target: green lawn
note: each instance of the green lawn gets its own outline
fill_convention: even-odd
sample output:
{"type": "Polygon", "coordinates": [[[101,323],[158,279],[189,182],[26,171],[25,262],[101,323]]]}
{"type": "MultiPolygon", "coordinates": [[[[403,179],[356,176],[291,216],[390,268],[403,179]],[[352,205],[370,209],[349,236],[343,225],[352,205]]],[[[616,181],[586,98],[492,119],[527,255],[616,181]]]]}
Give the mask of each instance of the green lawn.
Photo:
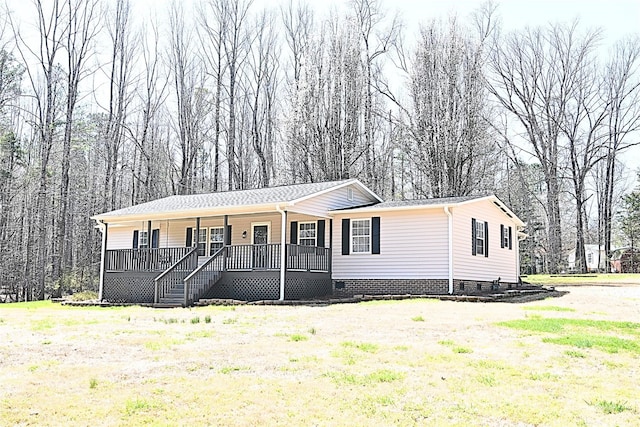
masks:
{"type": "MultiPolygon", "coordinates": [[[[636,425],[640,416],[640,327],[633,315],[637,301],[622,298],[615,309],[606,298],[583,297],[573,292],[566,296],[527,304],[454,302],[423,299],[317,307],[265,306],[209,307],[162,310],[138,307],[110,308],[69,308],[46,302],[0,305],[0,425],[140,425],[163,426],[186,425],[307,425],[340,426],[397,425],[401,426],[636,425]]],[[[582,292],[597,292],[597,288],[579,288],[582,292]]]]}

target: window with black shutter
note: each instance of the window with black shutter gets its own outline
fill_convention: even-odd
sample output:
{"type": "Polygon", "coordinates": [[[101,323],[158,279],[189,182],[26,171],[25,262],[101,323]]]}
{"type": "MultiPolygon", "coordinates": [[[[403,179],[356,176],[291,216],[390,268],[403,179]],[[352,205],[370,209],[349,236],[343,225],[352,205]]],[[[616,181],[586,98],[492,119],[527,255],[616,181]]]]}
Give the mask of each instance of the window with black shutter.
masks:
{"type": "Polygon", "coordinates": [[[488,257],[488,233],[488,222],[482,221],[472,218],[472,255],[477,256],[483,256],[488,257]]]}
{"type": "Polygon", "coordinates": [[[512,248],[512,227],[503,225],[501,223],[500,234],[501,248],[503,248],[511,250],[512,248]]]}

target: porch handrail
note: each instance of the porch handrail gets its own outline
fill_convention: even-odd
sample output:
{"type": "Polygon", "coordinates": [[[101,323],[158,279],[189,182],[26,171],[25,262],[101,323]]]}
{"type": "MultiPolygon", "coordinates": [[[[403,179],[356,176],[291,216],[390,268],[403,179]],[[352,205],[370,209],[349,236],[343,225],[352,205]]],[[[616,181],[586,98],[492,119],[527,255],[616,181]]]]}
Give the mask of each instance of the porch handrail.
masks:
{"type": "Polygon", "coordinates": [[[105,271],[163,271],[168,267],[174,264],[175,261],[181,258],[192,249],[191,248],[179,247],[171,247],[167,248],[146,248],[124,249],[110,249],[105,252],[105,271]]]}
{"type": "Polygon", "coordinates": [[[184,280],[184,306],[189,305],[199,298],[202,293],[206,291],[207,286],[216,282],[222,276],[227,250],[225,245],[212,256],[187,276],[184,280]]]}
{"type": "Polygon", "coordinates": [[[198,261],[198,249],[195,245],[192,250],[185,255],[178,261],[154,279],[155,284],[154,295],[154,302],[158,303],[172,287],[182,283],[185,277],[193,271],[197,265],[198,261]]]}
{"type": "Polygon", "coordinates": [[[330,272],[331,264],[331,248],[327,248],[323,247],[292,244],[287,244],[287,270],[309,271],[322,272],[330,272]]]}
{"type": "Polygon", "coordinates": [[[258,270],[276,270],[280,268],[280,252],[281,248],[279,243],[272,243],[268,244],[257,244],[235,245],[228,246],[227,252],[226,265],[227,270],[245,271],[258,270]]]}

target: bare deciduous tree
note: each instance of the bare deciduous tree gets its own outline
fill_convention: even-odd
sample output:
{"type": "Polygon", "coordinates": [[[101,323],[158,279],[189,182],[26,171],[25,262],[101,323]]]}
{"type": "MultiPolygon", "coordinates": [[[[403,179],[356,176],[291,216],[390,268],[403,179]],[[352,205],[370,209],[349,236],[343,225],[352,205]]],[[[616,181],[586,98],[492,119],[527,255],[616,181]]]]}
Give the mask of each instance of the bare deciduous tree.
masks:
{"type": "MultiPolygon", "coordinates": [[[[529,28],[511,33],[502,38],[496,38],[489,63],[491,74],[489,81],[489,90],[507,112],[515,118],[522,129],[526,152],[537,160],[541,166],[546,186],[546,202],[545,206],[548,225],[548,270],[554,274],[562,269],[562,243],[560,207],[562,157],[560,153],[560,143],[563,122],[578,81],[578,73],[597,38],[597,33],[590,32],[582,36],[578,34],[578,27],[575,23],[569,26],[552,25],[545,29],[529,28]]],[[[510,142],[519,145],[518,137],[510,142]]]]}
{"type": "Polygon", "coordinates": [[[413,162],[412,166],[418,175],[414,179],[414,191],[421,196],[440,197],[471,194],[490,187],[486,180],[492,177],[491,171],[495,152],[493,141],[486,118],[487,93],[484,85],[482,45],[474,39],[464,35],[465,31],[458,23],[456,18],[451,18],[446,25],[436,22],[422,28],[420,40],[410,67],[410,93],[412,104],[406,117],[411,138],[405,148],[413,162]]]}
{"type": "Polygon", "coordinates": [[[606,166],[602,175],[604,185],[599,196],[598,210],[599,214],[599,241],[603,243],[605,253],[609,254],[612,249],[612,224],[614,217],[614,208],[619,165],[619,155],[630,147],[640,144],[640,140],[633,134],[640,129],[640,42],[637,36],[620,41],[616,45],[606,69],[604,82],[608,104],[608,111],[606,123],[606,141],[604,151],[606,166]]]}
{"type": "MultiPolygon", "coordinates": [[[[65,120],[61,168],[60,201],[60,207],[57,225],[56,243],[53,264],[52,277],[54,281],[63,282],[64,267],[68,261],[66,254],[70,252],[69,243],[67,239],[68,209],[70,178],[71,150],[74,116],[78,100],[80,83],[86,74],[86,62],[91,52],[92,42],[100,30],[98,23],[100,16],[98,0],[67,0],[66,5],[67,21],[65,23],[68,27],[65,33],[64,48],[66,52],[67,67],[66,72],[66,97],[65,120]]],[[[57,293],[62,292],[64,284],[58,282],[57,293]]]]}

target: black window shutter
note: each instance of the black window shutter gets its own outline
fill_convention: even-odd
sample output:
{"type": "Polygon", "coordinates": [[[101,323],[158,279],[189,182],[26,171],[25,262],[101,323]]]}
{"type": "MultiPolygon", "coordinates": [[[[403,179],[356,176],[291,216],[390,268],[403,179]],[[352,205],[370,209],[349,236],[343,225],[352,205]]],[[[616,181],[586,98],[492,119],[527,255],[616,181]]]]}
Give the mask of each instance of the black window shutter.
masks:
{"type": "Polygon", "coordinates": [[[153,229],[152,232],[152,237],[151,248],[158,248],[159,246],[159,234],[160,230],[158,229],[153,229]]]}
{"type": "Polygon", "coordinates": [[[488,236],[489,238],[488,226],[488,222],[485,222],[484,225],[484,232],[485,230],[484,237],[485,242],[484,240],[485,247],[484,256],[487,257],[488,257],[489,247],[488,236]]]}
{"type": "Polygon", "coordinates": [[[380,217],[372,217],[371,226],[372,224],[372,254],[380,254],[380,217]]]}
{"type": "Polygon", "coordinates": [[[500,226],[500,240],[501,248],[504,248],[504,226],[502,223],[500,226]]]}
{"type": "Polygon", "coordinates": [[[472,255],[476,256],[476,219],[472,217],[472,255]]]}
{"type": "Polygon", "coordinates": [[[290,224],[290,243],[293,244],[298,244],[298,239],[297,235],[298,229],[298,222],[293,220],[290,224]]]}
{"type": "Polygon", "coordinates": [[[350,251],[350,219],[342,219],[342,255],[349,255],[350,251]]]}
{"type": "Polygon", "coordinates": [[[231,225],[227,225],[225,240],[224,244],[227,246],[230,246],[232,241],[232,227],[231,225]]]}
{"type": "Polygon", "coordinates": [[[324,247],[325,245],[325,220],[318,220],[317,223],[317,246],[320,247],[324,247]]]}
{"type": "Polygon", "coordinates": [[[137,249],[138,248],[138,244],[139,236],[138,238],[139,233],[138,230],[134,230],[133,233],[133,249],[137,249]]]}
{"type": "Polygon", "coordinates": [[[193,231],[192,227],[187,227],[186,230],[186,240],[185,247],[192,247],[193,245],[193,231]]]}
{"type": "Polygon", "coordinates": [[[508,247],[510,251],[512,248],[512,227],[508,227],[508,247]]]}

